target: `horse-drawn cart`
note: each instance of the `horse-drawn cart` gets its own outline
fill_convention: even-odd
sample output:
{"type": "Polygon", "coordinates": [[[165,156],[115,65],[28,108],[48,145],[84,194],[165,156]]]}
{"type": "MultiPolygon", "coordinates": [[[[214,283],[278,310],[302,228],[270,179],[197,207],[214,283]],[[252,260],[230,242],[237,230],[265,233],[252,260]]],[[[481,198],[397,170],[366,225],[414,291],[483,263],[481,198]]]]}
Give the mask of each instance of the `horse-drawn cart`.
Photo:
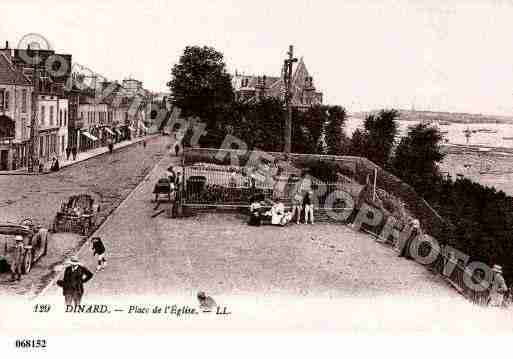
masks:
{"type": "Polygon", "coordinates": [[[153,193],[155,196],[155,202],[159,202],[159,196],[162,195],[166,196],[169,202],[171,201],[171,197],[173,193],[175,188],[175,184],[167,177],[163,177],[158,180],[154,187],[153,193]]]}
{"type": "Polygon", "coordinates": [[[47,254],[48,242],[48,230],[36,225],[29,219],[24,219],[21,224],[7,223],[9,222],[0,223],[0,240],[1,250],[0,261],[9,265],[12,263],[12,257],[15,246],[15,236],[23,236],[23,248],[24,252],[23,257],[23,265],[22,270],[24,274],[29,273],[34,263],[47,254]]]}
{"type": "Polygon", "coordinates": [[[99,205],[95,203],[93,197],[87,194],[80,194],[82,195],[71,196],[67,202],[62,203],[60,211],[57,214],[54,220],[52,228],[54,232],[72,232],[79,233],[83,235],[88,235],[94,229],[96,222],[97,214],[99,210],[99,205]]]}

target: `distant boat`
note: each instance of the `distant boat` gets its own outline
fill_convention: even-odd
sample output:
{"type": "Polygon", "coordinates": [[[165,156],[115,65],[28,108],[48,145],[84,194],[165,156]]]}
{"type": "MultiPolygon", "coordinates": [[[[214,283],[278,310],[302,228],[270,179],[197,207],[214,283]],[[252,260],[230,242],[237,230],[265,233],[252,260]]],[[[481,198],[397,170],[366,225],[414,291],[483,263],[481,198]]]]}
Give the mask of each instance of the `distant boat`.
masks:
{"type": "Polygon", "coordinates": [[[513,140],[513,137],[504,137],[501,139],[506,140],[513,140]]]}
{"type": "Polygon", "coordinates": [[[478,129],[477,132],[492,133],[497,133],[497,130],[490,129],[486,128],[480,128],[482,129],[478,129]]]}
{"type": "Polygon", "coordinates": [[[439,121],[439,124],[442,126],[447,126],[451,125],[451,123],[447,121],[439,121]]]}

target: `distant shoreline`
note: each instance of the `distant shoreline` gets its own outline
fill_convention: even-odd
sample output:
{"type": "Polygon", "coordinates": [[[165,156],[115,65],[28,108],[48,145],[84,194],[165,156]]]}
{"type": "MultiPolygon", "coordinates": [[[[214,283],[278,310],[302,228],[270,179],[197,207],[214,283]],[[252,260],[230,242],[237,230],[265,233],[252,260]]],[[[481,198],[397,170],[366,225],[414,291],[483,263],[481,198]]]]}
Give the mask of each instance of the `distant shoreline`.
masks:
{"type": "MultiPolygon", "coordinates": [[[[475,124],[513,124],[513,116],[485,115],[481,114],[461,113],[440,112],[426,111],[396,110],[399,112],[399,120],[404,121],[444,121],[452,123],[475,124]]],[[[370,114],[375,114],[380,111],[370,111],[368,112],[355,112],[350,115],[357,118],[363,119],[370,114]]]]}

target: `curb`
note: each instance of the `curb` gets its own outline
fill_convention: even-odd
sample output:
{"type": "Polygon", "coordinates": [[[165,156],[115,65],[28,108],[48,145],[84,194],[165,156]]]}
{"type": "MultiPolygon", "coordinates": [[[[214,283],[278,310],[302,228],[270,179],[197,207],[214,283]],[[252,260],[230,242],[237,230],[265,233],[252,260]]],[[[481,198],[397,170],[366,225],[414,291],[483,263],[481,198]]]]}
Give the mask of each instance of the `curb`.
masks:
{"type": "MultiPolygon", "coordinates": [[[[36,176],[53,174],[55,172],[49,172],[51,171],[41,173],[37,172],[31,173],[27,171],[18,173],[2,173],[0,170],[0,176],[36,176]]],[[[91,156],[83,160],[77,161],[61,166],[60,169],[62,169],[73,166],[77,164],[85,162],[89,160],[109,153],[107,149],[105,152],[99,153],[91,156]]],[[[125,145],[114,150],[113,153],[120,150],[137,144],[144,140],[150,139],[159,135],[160,134],[152,134],[125,145]]]]}
{"type": "MultiPolygon", "coordinates": [[[[166,159],[165,155],[163,158],[158,161],[148,173],[141,181],[121,202],[110,214],[97,229],[86,237],[84,242],[77,250],[73,255],[79,255],[84,249],[88,243],[90,238],[96,235],[108,222],[111,217],[116,214],[119,210],[134,194],[148,179],[155,169],[166,159]]],[[[55,271],[52,279],[36,294],[30,299],[31,301],[38,298],[43,296],[48,290],[48,289],[54,285],[56,281],[60,276],[63,270],[58,270],[60,271],[55,271]]]]}

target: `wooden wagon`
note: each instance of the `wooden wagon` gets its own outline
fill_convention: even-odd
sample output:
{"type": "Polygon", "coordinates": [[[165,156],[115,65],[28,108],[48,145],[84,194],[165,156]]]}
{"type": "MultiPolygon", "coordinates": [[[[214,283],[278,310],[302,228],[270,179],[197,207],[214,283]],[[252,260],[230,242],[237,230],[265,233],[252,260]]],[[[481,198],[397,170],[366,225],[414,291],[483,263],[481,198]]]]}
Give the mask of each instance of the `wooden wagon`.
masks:
{"type": "Polygon", "coordinates": [[[94,228],[96,223],[97,216],[99,209],[99,205],[95,203],[93,197],[87,194],[81,194],[79,195],[71,196],[67,202],[62,203],[60,210],[57,213],[52,226],[52,230],[55,232],[73,232],[88,236],[94,228]]]}

